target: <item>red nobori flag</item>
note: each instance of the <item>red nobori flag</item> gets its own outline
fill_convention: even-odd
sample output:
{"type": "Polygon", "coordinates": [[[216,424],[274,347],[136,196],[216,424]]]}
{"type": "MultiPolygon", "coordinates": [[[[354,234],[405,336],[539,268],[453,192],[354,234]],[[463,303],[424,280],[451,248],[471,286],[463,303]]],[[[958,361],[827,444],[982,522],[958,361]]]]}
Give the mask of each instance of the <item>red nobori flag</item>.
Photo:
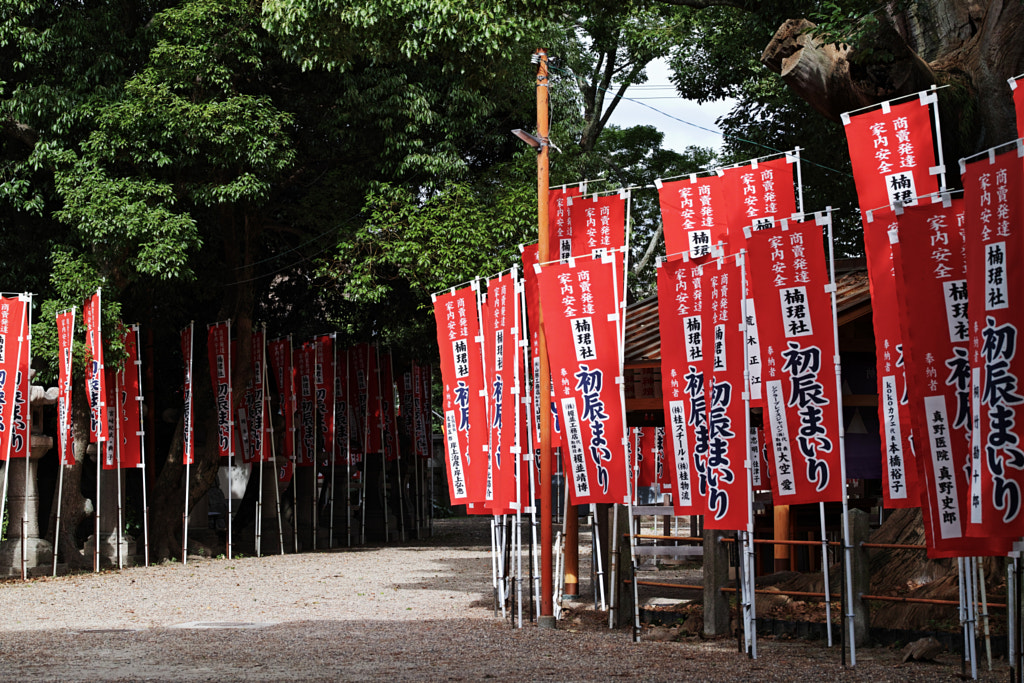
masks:
{"type": "Polygon", "coordinates": [[[72,411],[72,399],[71,390],[74,328],[75,324],[75,309],[68,309],[57,314],[59,370],[58,395],[58,413],[59,457],[62,465],[75,465],[72,411]]]}
{"type": "Polygon", "coordinates": [[[486,425],[487,412],[483,394],[484,378],[478,343],[480,333],[475,286],[468,286],[461,289],[435,296],[434,305],[444,389],[443,394],[444,426],[446,441],[446,457],[450,496],[453,505],[485,502],[487,478],[486,425]]]}
{"type": "Polygon", "coordinates": [[[316,408],[314,386],[314,367],[316,351],[312,344],[307,343],[296,349],[293,353],[297,370],[299,415],[299,446],[296,452],[296,466],[303,467],[313,466],[315,462],[316,422],[316,408]]]}
{"type": "Polygon", "coordinates": [[[644,435],[650,445],[650,450],[653,454],[655,463],[655,480],[661,493],[673,493],[675,489],[674,469],[673,467],[674,459],[666,444],[665,431],[664,427],[650,427],[645,429],[644,435]]]}
{"type": "Polygon", "coordinates": [[[875,344],[879,423],[882,447],[883,499],[886,508],[911,508],[920,506],[920,496],[913,442],[911,438],[911,421],[907,392],[905,349],[901,331],[896,278],[888,231],[897,227],[896,214],[888,207],[866,212],[864,219],[864,239],[867,258],[875,344]]]}
{"type": "Polygon", "coordinates": [[[727,212],[721,177],[715,174],[698,178],[695,174],[683,179],[669,182],[655,181],[658,190],[667,252],[669,256],[684,253],[695,259],[707,256],[713,246],[728,241],[727,212]]]}
{"type": "Polygon", "coordinates": [[[232,364],[230,334],[230,320],[209,325],[207,344],[210,376],[216,403],[218,434],[218,452],[221,457],[231,457],[233,442],[232,429],[232,364]]]}
{"type": "Polygon", "coordinates": [[[117,405],[117,372],[114,367],[104,369],[105,377],[105,385],[107,393],[106,400],[106,414],[109,432],[111,437],[104,445],[104,458],[101,465],[104,470],[114,470],[119,468],[118,434],[117,405]]]}
{"type": "Polygon", "coordinates": [[[383,439],[382,447],[386,462],[397,460],[400,456],[395,409],[396,404],[392,357],[390,353],[382,353],[378,351],[378,357],[380,365],[380,400],[379,409],[380,429],[383,439]]]}
{"type": "Polygon", "coordinates": [[[937,177],[931,173],[936,164],[931,123],[931,107],[936,101],[934,92],[924,91],[915,99],[892,105],[885,101],[878,109],[851,115],[843,113],[842,118],[845,128],[859,203],[863,210],[889,205],[899,202],[909,206],[920,196],[936,192],[939,187],[937,177]]]}
{"type": "Polygon", "coordinates": [[[253,374],[251,382],[251,392],[248,397],[247,410],[247,425],[249,437],[249,462],[263,462],[270,459],[268,444],[269,432],[269,413],[266,397],[267,388],[266,383],[266,351],[265,332],[261,330],[252,332],[251,366],[253,374]]]}
{"type": "Polygon", "coordinates": [[[636,487],[652,487],[658,484],[656,465],[653,447],[653,428],[633,427],[630,430],[630,452],[633,469],[636,473],[636,487]]]}
{"type": "Polygon", "coordinates": [[[334,411],[334,384],[335,368],[333,347],[334,335],[329,334],[318,337],[315,342],[316,354],[314,373],[317,410],[324,449],[324,456],[329,459],[334,456],[334,432],[335,428],[334,411]]]}
{"type": "Polygon", "coordinates": [[[270,369],[273,374],[278,396],[278,408],[284,418],[286,438],[282,439],[282,455],[289,461],[294,459],[294,441],[293,437],[294,427],[295,397],[294,371],[292,361],[291,340],[289,336],[268,342],[267,348],[270,365],[270,369]]]}
{"type": "Polygon", "coordinates": [[[336,370],[335,375],[335,464],[345,465],[349,462],[350,442],[350,393],[351,389],[348,372],[349,363],[348,350],[341,350],[336,342],[334,348],[336,370]]]}
{"type": "Polygon", "coordinates": [[[28,357],[27,329],[28,325],[28,299],[22,297],[14,298],[0,297],[0,396],[3,400],[0,404],[0,461],[25,456],[27,451],[26,436],[27,430],[25,398],[27,391],[28,357]]]}
{"type": "Polygon", "coordinates": [[[489,280],[487,288],[487,297],[483,310],[484,347],[487,355],[484,365],[487,379],[491,466],[491,496],[489,500],[495,514],[503,514],[516,510],[516,459],[519,453],[518,435],[516,431],[519,393],[517,389],[518,370],[519,310],[517,292],[518,282],[514,271],[489,280]]]}
{"type": "MultiPolygon", "coordinates": [[[[531,405],[533,412],[533,446],[539,454],[540,444],[540,411],[541,407],[539,378],[540,370],[540,308],[539,287],[535,267],[538,262],[538,245],[535,243],[521,246],[523,270],[524,294],[526,302],[527,323],[529,328],[532,387],[531,405]]],[[[561,432],[557,409],[552,392],[550,407],[552,415],[551,448],[555,449],[561,447],[561,432]]]]}
{"type": "Polygon", "coordinates": [[[370,446],[371,425],[369,417],[372,410],[369,403],[369,381],[368,377],[369,361],[368,357],[372,350],[368,344],[359,344],[351,349],[349,356],[350,369],[349,371],[351,380],[355,383],[353,396],[354,404],[355,425],[352,431],[360,443],[360,448],[364,453],[375,452],[370,446]]]}
{"type": "Polygon", "coordinates": [[[121,468],[142,468],[142,428],[140,374],[140,364],[138,348],[138,327],[134,325],[125,330],[123,337],[123,344],[126,355],[124,365],[117,371],[115,379],[116,387],[116,400],[117,430],[120,445],[119,464],[121,468]]]}
{"type": "MultiPolygon", "coordinates": [[[[572,256],[589,256],[597,249],[619,249],[626,243],[626,200],[630,193],[624,189],[615,194],[607,194],[603,196],[577,197],[569,199],[569,214],[572,225],[572,256]]],[[[553,258],[549,253],[548,258],[553,258]]]]}
{"type": "Polygon", "coordinates": [[[431,458],[431,416],[430,412],[431,392],[431,368],[414,363],[412,371],[413,377],[413,411],[415,452],[419,458],[431,458]]]}
{"type": "Polygon", "coordinates": [[[621,370],[617,311],[619,274],[616,267],[617,254],[605,253],[600,259],[582,258],[544,267],[538,275],[542,304],[551,316],[544,322],[554,379],[555,391],[564,428],[563,451],[565,470],[571,482],[572,504],[607,503],[627,503],[629,498],[628,464],[624,447],[623,395],[619,381],[621,370]]]}
{"type": "Polygon", "coordinates": [[[771,486],[769,474],[770,448],[770,439],[766,439],[764,428],[755,428],[751,436],[752,449],[756,444],[757,457],[752,457],[751,461],[754,466],[752,470],[752,487],[754,491],[771,491],[771,486]]]}
{"type": "Polygon", "coordinates": [[[1010,79],[1008,81],[1013,94],[1013,98],[1016,116],[1016,128],[1018,137],[1024,138],[1024,86],[1024,74],[1010,79]]]}
{"type": "Polygon", "coordinates": [[[1020,140],[999,155],[993,149],[970,162],[960,162],[964,189],[967,250],[968,322],[971,335],[972,410],[973,414],[971,510],[969,536],[1020,537],[1024,532],[1024,515],[1020,514],[1024,481],[1024,450],[1017,421],[1024,398],[1019,382],[1024,373],[1024,349],[1019,348],[1024,322],[1024,272],[1019,265],[1024,262],[1024,144],[1020,140]]]}
{"type": "Polygon", "coordinates": [[[909,399],[908,408],[917,443],[916,456],[920,497],[930,558],[1002,554],[1006,549],[985,540],[966,537],[970,500],[970,381],[968,304],[962,200],[951,200],[947,195],[939,202],[925,201],[914,207],[907,207],[898,218],[898,230],[890,232],[894,262],[896,267],[909,399]]]}
{"type": "Polygon", "coordinates": [[[83,315],[86,327],[87,352],[89,356],[85,371],[85,377],[90,409],[90,442],[107,441],[109,428],[107,420],[101,418],[106,414],[106,393],[103,356],[103,345],[101,329],[101,293],[98,291],[85,302],[83,315]]]}
{"type": "Polygon", "coordinates": [[[657,279],[660,335],[662,340],[676,340],[662,345],[662,388],[666,430],[674,458],[674,482],[673,503],[677,515],[703,514],[706,491],[705,463],[707,455],[707,427],[704,391],[705,381],[701,315],[703,294],[699,267],[685,258],[659,262],[657,279]]]}
{"type": "Polygon", "coordinates": [[[773,227],[775,219],[790,218],[797,210],[794,180],[794,168],[799,158],[788,153],[784,156],[766,161],[755,160],[743,165],[724,169],[721,183],[726,209],[726,222],[729,227],[730,242],[735,245],[744,243],[743,228],[750,227],[753,231],[773,227]]]}
{"type": "Polygon", "coordinates": [[[569,204],[571,200],[582,196],[582,185],[577,187],[565,187],[549,191],[549,260],[567,260],[572,254],[572,229],[570,218],[569,204]]]}
{"type": "Polygon", "coordinates": [[[821,227],[814,220],[805,222],[783,221],[782,227],[754,233],[748,241],[751,274],[755,284],[751,289],[757,308],[762,359],[765,412],[770,431],[772,459],[770,471],[773,487],[773,501],[779,505],[841,501],[843,492],[840,462],[839,423],[833,319],[830,296],[825,291],[828,280],[825,262],[821,227]]]}
{"type": "Polygon", "coordinates": [[[184,371],[183,398],[184,411],[183,428],[183,464],[189,465],[194,462],[193,396],[193,365],[192,361],[193,349],[193,332],[194,324],[190,322],[188,326],[181,331],[181,347],[183,359],[184,371]]]}
{"type": "Polygon", "coordinates": [[[705,392],[708,430],[708,449],[705,463],[706,493],[704,523],[706,528],[737,530],[748,528],[750,503],[746,460],[748,443],[746,407],[743,397],[745,390],[745,336],[743,326],[743,264],[736,258],[726,257],[705,264],[701,274],[704,302],[702,313],[703,341],[707,383],[705,392]]]}

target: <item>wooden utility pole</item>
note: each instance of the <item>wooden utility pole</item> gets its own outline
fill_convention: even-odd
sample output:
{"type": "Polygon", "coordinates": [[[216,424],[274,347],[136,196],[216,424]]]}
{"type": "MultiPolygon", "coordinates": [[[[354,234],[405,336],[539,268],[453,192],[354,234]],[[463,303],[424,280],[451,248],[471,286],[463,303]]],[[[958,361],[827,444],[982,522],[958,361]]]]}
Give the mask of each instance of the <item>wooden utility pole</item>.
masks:
{"type": "MultiPolygon", "coordinates": [[[[540,515],[541,537],[540,541],[541,607],[538,625],[543,628],[554,628],[552,547],[553,543],[552,516],[552,486],[553,466],[551,442],[551,412],[548,406],[550,399],[551,382],[542,311],[539,317],[539,343],[540,367],[538,380],[540,401],[540,515]]],[[[549,218],[548,211],[549,177],[549,90],[547,56],[546,50],[538,49],[535,53],[535,60],[538,65],[536,80],[537,106],[537,136],[540,142],[537,155],[538,173],[538,257],[540,264],[549,261],[549,218]]]]}

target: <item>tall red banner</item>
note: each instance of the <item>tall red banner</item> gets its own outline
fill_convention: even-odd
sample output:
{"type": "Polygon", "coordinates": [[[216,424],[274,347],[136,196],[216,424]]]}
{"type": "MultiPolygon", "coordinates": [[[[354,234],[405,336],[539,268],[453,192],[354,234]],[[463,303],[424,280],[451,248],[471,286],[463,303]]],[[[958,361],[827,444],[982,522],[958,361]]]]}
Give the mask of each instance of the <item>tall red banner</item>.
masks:
{"type": "Polygon", "coordinates": [[[451,503],[455,505],[470,503],[484,503],[486,498],[487,454],[483,447],[486,443],[486,407],[483,394],[484,379],[477,339],[480,334],[475,287],[465,287],[459,290],[435,296],[434,303],[443,385],[444,428],[446,441],[446,462],[451,503]]]}
{"type": "Polygon", "coordinates": [[[232,427],[232,364],[230,334],[230,320],[209,325],[208,330],[207,346],[210,376],[215,398],[218,435],[218,452],[221,457],[231,457],[233,444],[232,427]]]}
{"type": "Polygon", "coordinates": [[[495,515],[515,511],[516,497],[516,459],[519,452],[519,439],[516,431],[519,393],[517,386],[518,373],[519,310],[517,293],[517,279],[514,271],[488,281],[487,298],[483,312],[484,345],[487,355],[485,366],[487,381],[490,441],[492,495],[490,503],[495,515]]]}
{"type": "MultiPolygon", "coordinates": [[[[571,250],[572,256],[589,256],[597,249],[620,249],[625,243],[625,211],[627,192],[623,192],[601,196],[577,197],[569,199],[569,210],[572,227],[572,243],[571,250]]],[[[549,260],[555,257],[549,254],[549,260]]]]}
{"type": "Polygon", "coordinates": [[[890,233],[898,284],[900,315],[907,372],[908,410],[915,435],[919,435],[916,456],[921,503],[930,557],[989,555],[990,549],[981,540],[966,537],[970,500],[970,376],[967,284],[962,200],[951,200],[947,195],[944,202],[924,201],[898,215],[898,230],[890,233]]]}
{"type": "Polygon", "coordinates": [[[564,260],[572,256],[572,227],[570,222],[569,201],[581,196],[581,187],[564,187],[549,191],[549,260],[564,260]]]}
{"type": "Polygon", "coordinates": [[[72,410],[72,388],[73,344],[75,321],[75,309],[68,309],[57,314],[56,319],[58,334],[58,431],[58,443],[60,463],[69,466],[75,464],[72,410]]]}
{"type": "Polygon", "coordinates": [[[624,397],[621,387],[620,339],[617,325],[618,277],[615,254],[605,254],[601,259],[579,258],[568,263],[545,266],[538,275],[541,303],[549,315],[544,323],[556,394],[564,429],[563,446],[564,468],[573,483],[569,488],[574,505],[597,503],[627,503],[629,498],[628,464],[625,452],[624,397]]]}
{"type": "Polygon", "coordinates": [[[315,370],[315,386],[317,410],[325,458],[329,459],[333,457],[334,449],[334,378],[335,374],[333,344],[334,334],[319,336],[315,342],[316,353],[315,370]]]}
{"type": "Polygon", "coordinates": [[[251,398],[248,403],[248,422],[250,462],[263,462],[271,459],[268,441],[270,437],[269,412],[267,397],[267,388],[266,345],[265,332],[261,330],[252,332],[252,371],[251,398]]]}
{"type": "Polygon", "coordinates": [[[378,358],[380,366],[380,422],[383,442],[382,447],[386,462],[396,461],[400,456],[395,409],[395,389],[391,354],[378,351],[378,358]]]}
{"type": "Polygon", "coordinates": [[[28,332],[29,299],[0,298],[0,376],[0,391],[4,400],[0,407],[0,428],[0,459],[4,460],[27,457],[28,448],[28,408],[26,399],[28,392],[29,349],[28,332]]]}
{"type": "Polygon", "coordinates": [[[297,370],[299,414],[298,426],[299,446],[296,452],[296,466],[303,467],[309,467],[315,465],[316,441],[316,407],[314,387],[314,368],[316,351],[313,345],[305,342],[300,348],[296,348],[293,353],[297,370]]]}
{"type": "Polygon", "coordinates": [[[885,207],[866,212],[863,224],[872,308],[877,372],[878,412],[882,446],[883,500],[885,508],[911,508],[920,506],[920,497],[907,391],[906,368],[903,337],[901,332],[897,286],[889,234],[897,225],[895,212],[885,207]]]}
{"type": "MultiPolygon", "coordinates": [[[[521,246],[525,298],[531,365],[530,371],[533,378],[531,402],[533,430],[533,447],[538,453],[540,448],[540,412],[542,404],[539,381],[540,367],[540,319],[541,309],[537,277],[535,267],[538,262],[538,248],[537,243],[521,246]]],[[[552,415],[551,448],[555,449],[561,447],[561,430],[553,393],[549,404],[552,415]]]]}
{"type": "Polygon", "coordinates": [[[375,452],[369,442],[371,427],[370,415],[372,411],[369,402],[369,383],[368,376],[369,362],[368,355],[372,349],[367,344],[358,344],[349,351],[349,361],[350,365],[349,374],[351,379],[354,383],[354,394],[353,392],[355,424],[353,431],[360,443],[360,448],[364,453],[375,452]]]}
{"type": "Polygon", "coordinates": [[[1024,86],[1024,75],[1009,79],[1009,84],[1011,88],[1016,116],[1016,128],[1018,138],[1024,138],[1024,86]]]}
{"type": "Polygon", "coordinates": [[[883,103],[880,108],[852,115],[842,114],[860,207],[866,211],[900,202],[905,205],[911,205],[917,197],[936,192],[939,188],[938,179],[932,172],[936,165],[931,122],[931,106],[936,102],[934,93],[926,91],[914,99],[897,104],[883,103]]]}
{"type": "Polygon", "coordinates": [[[796,196],[794,189],[794,167],[798,158],[787,153],[784,157],[763,161],[755,160],[747,164],[725,169],[721,180],[730,240],[735,245],[744,243],[743,229],[749,227],[754,231],[772,227],[776,219],[789,218],[797,211],[796,196]]]}
{"type": "Polygon", "coordinates": [[[116,373],[116,399],[117,431],[119,439],[119,464],[121,468],[138,468],[142,466],[142,437],[143,433],[141,407],[142,398],[140,383],[140,362],[138,348],[138,327],[133,325],[125,331],[122,340],[126,356],[124,364],[116,373]]]}
{"type": "Polygon", "coordinates": [[[343,465],[349,462],[350,442],[350,402],[349,393],[351,389],[349,384],[348,369],[348,351],[340,349],[336,342],[334,346],[335,368],[334,396],[335,406],[335,463],[343,465]]]}
{"type": "Polygon", "coordinates": [[[104,444],[102,466],[103,470],[115,470],[119,468],[119,435],[118,431],[119,423],[117,419],[118,409],[117,372],[115,367],[109,367],[104,369],[105,377],[105,385],[107,393],[105,403],[107,407],[106,416],[110,437],[104,444]]]}
{"type": "Polygon", "coordinates": [[[1024,328],[1024,272],[1019,265],[1024,262],[1024,144],[1019,140],[1007,150],[996,155],[995,150],[961,166],[964,191],[967,251],[968,323],[971,335],[972,411],[973,415],[971,512],[969,535],[1008,538],[1024,535],[1024,515],[1020,514],[1024,482],[1024,451],[1017,422],[1024,400],[1018,379],[1024,375],[1024,353],[1017,354],[1019,334],[1024,328]]]}
{"type": "Polygon", "coordinates": [[[743,265],[737,258],[727,257],[710,262],[703,267],[701,275],[704,300],[702,314],[703,344],[706,361],[706,401],[708,432],[708,449],[705,463],[707,487],[704,520],[705,529],[746,530],[751,520],[746,450],[748,444],[746,407],[743,397],[745,390],[745,337],[743,325],[743,265]]]}
{"type": "Polygon", "coordinates": [[[684,253],[694,260],[709,255],[712,247],[720,243],[727,244],[728,240],[727,211],[721,176],[715,174],[698,178],[695,174],[677,181],[665,182],[657,181],[667,254],[671,256],[684,253]]]}
{"type": "Polygon", "coordinates": [[[181,331],[181,347],[184,367],[183,404],[184,417],[183,422],[183,464],[188,465],[194,463],[193,390],[193,365],[192,361],[193,347],[193,322],[181,331]]]}
{"type": "Polygon", "coordinates": [[[666,434],[673,457],[675,489],[673,493],[673,504],[677,515],[703,514],[706,494],[707,418],[704,389],[705,381],[702,330],[702,314],[703,291],[699,267],[686,258],[659,262],[657,281],[660,333],[661,339],[678,341],[662,344],[661,370],[666,434]]]}
{"type": "Polygon", "coordinates": [[[838,405],[833,314],[830,297],[824,290],[829,281],[826,270],[821,227],[814,220],[806,222],[789,222],[783,227],[754,233],[748,241],[751,274],[755,285],[751,290],[757,309],[763,368],[763,387],[766,416],[770,430],[772,460],[770,470],[774,502],[779,505],[841,501],[844,485],[841,476],[838,405]]]}
{"type": "Polygon", "coordinates": [[[102,418],[106,413],[106,390],[104,373],[103,346],[101,327],[101,295],[99,290],[85,302],[83,317],[86,328],[86,337],[88,357],[85,370],[85,377],[90,409],[90,442],[102,441],[107,442],[109,427],[106,419],[102,418]]]}

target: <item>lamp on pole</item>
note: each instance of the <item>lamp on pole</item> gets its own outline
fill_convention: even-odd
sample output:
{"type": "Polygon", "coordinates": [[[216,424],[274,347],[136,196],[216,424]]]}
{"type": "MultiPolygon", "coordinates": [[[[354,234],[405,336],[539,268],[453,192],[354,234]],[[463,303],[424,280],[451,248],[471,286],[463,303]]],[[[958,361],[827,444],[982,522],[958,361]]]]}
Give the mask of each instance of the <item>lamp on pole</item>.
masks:
{"type": "MultiPolygon", "coordinates": [[[[555,628],[555,619],[553,615],[552,526],[552,483],[553,469],[551,439],[551,411],[542,404],[549,401],[551,381],[543,323],[543,312],[539,314],[538,326],[540,365],[538,381],[542,405],[540,411],[540,518],[541,532],[540,537],[541,607],[538,625],[542,628],[555,628]]],[[[549,178],[549,98],[547,52],[543,49],[537,49],[532,59],[538,66],[536,81],[537,105],[537,136],[518,129],[512,131],[515,135],[537,150],[538,186],[538,259],[541,264],[549,261],[548,210],[549,178]]]]}

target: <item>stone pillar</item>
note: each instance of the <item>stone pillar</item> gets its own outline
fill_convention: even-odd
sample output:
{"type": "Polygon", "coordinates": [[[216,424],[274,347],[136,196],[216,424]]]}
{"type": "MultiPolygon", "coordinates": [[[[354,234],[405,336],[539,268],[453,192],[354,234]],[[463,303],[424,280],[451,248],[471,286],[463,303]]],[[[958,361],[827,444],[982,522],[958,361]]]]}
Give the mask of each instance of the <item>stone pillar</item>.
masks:
{"type": "Polygon", "coordinates": [[[725,532],[714,530],[705,530],[703,536],[704,635],[711,636],[728,635],[731,618],[728,599],[720,589],[729,581],[729,549],[720,540],[725,536],[725,532]]]}
{"type": "Polygon", "coordinates": [[[23,543],[25,548],[26,572],[30,574],[33,568],[39,567],[50,568],[53,557],[53,548],[50,542],[39,537],[39,497],[37,471],[39,459],[53,447],[53,438],[35,432],[31,436],[30,458],[26,466],[25,460],[12,458],[5,466],[9,468],[8,481],[8,540],[0,544],[0,574],[21,575],[23,543]]]}
{"type": "Polygon", "coordinates": [[[867,644],[869,637],[869,628],[870,620],[868,604],[862,597],[870,592],[870,560],[867,550],[863,548],[862,544],[867,541],[870,533],[869,518],[868,513],[858,509],[851,509],[849,513],[849,517],[852,551],[852,562],[851,573],[853,588],[852,608],[854,617],[854,630],[855,642],[857,646],[862,646],[867,644]]]}

